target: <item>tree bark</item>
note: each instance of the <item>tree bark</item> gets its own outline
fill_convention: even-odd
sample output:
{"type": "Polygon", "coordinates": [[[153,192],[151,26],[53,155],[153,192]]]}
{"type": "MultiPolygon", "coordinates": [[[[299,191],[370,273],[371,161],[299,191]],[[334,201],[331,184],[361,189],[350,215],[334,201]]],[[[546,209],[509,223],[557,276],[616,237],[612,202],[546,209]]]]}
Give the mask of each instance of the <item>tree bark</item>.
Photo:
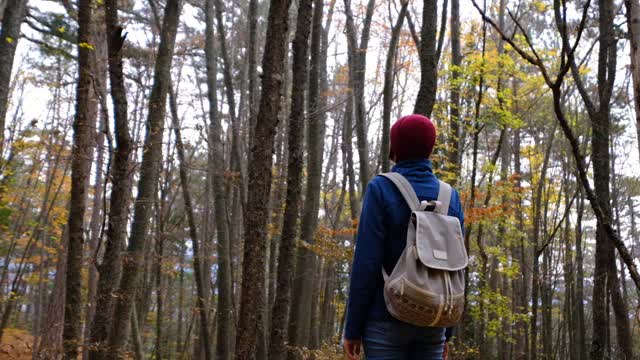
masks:
{"type": "Polygon", "coordinates": [[[205,4],[206,38],[205,48],[209,110],[209,128],[208,132],[209,142],[209,170],[211,186],[213,192],[215,220],[217,235],[218,275],[217,284],[218,290],[217,313],[217,326],[216,335],[217,339],[216,358],[222,360],[230,360],[232,355],[232,345],[230,336],[233,326],[233,312],[231,266],[231,257],[228,225],[226,216],[227,210],[227,196],[225,190],[223,173],[224,167],[224,154],[222,138],[222,127],[218,112],[217,88],[216,84],[217,70],[217,55],[215,43],[214,24],[214,0],[207,0],[205,4]]]}
{"type": "Polygon", "coordinates": [[[447,148],[448,150],[447,155],[448,169],[452,172],[451,181],[452,186],[456,186],[460,173],[461,153],[460,108],[461,104],[460,99],[460,85],[462,57],[460,38],[460,0],[452,0],[451,5],[451,77],[450,106],[450,125],[447,148]]]}
{"type": "Polygon", "coordinates": [[[267,206],[271,183],[271,171],[273,147],[275,132],[279,118],[280,104],[284,66],[285,48],[287,37],[289,0],[275,0],[270,3],[265,50],[263,60],[263,82],[260,106],[255,129],[255,138],[252,148],[249,164],[248,202],[251,206],[246,207],[244,219],[245,239],[240,312],[237,335],[236,352],[236,359],[251,359],[255,352],[258,330],[262,323],[260,318],[265,301],[262,289],[265,280],[263,255],[266,249],[268,210],[267,206]]]}
{"type": "Polygon", "coordinates": [[[382,134],[380,155],[382,172],[388,172],[390,168],[390,161],[389,157],[390,147],[390,133],[391,112],[394,93],[395,68],[397,49],[400,34],[407,11],[408,5],[408,1],[404,1],[402,5],[397,21],[392,30],[386,61],[384,78],[383,99],[383,115],[382,134]]]}
{"type": "Polygon", "coordinates": [[[179,172],[184,204],[184,209],[186,214],[189,227],[189,234],[191,238],[193,253],[193,265],[197,296],[196,303],[196,311],[200,317],[200,341],[204,349],[204,356],[205,360],[213,360],[210,338],[207,303],[208,296],[205,291],[203,275],[201,267],[202,263],[202,258],[199,240],[191,195],[188,185],[188,181],[187,166],[185,158],[184,149],[178,116],[177,104],[171,83],[169,92],[172,123],[175,135],[176,147],[179,163],[179,172]]]}
{"type": "Polygon", "coordinates": [[[304,96],[307,79],[309,37],[312,13],[312,0],[301,0],[298,6],[296,32],[293,44],[293,72],[291,98],[291,108],[289,118],[287,187],[283,222],[278,259],[278,268],[276,296],[272,316],[269,357],[273,359],[286,359],[286,341],[288,337],[289,310],[291,305],[293,276],[295,272],[296,232],[301,199],[303,158],[304,96]]]}
{"type": "Polygon", "coordinates": [[[348,45],[349,83],[354,98],[347,101],[353,101],[355,113],[355,122],[358,153],[360,160],[360,187],[363,194],[369,179],[369,158],[366,129],[366,113],[364,101],[365,74],[366,72],[366,56],[370,32],[370,28],[375,4],[375,0],[369,0],[367,6],[363,23],[359,46],[357,43],[356,36],[356,30],[351,9],[351,0],[344,0],[346,17],[346,32],[348,45]]]}
{"type": "MultiPolygon", "coordinates": [[[[611,0],[599,0],[599,21],[600,43],[598,55],[598,91],[599,107],[597,112],[591,117],[592,129],[592,152],[594,179],[594,188],[598,196],[598,201],[607,222],[611,223],[612,216],[610,196],[610,103],[615,79],[617,47],[614,31],[613,19],[615,6],[611,0]]],[[[612,293],[613,307],[616,318],[616,331],[619,348],[629,358],[633,358],[632,354],[628,315],[626,311],[626,306],[621,298],[615,262],[614,248],[602,223],[598,221],[596,233],[596,243],[594,283],[592,306],[594,331],[591,352],[591,359],[602,359],[605,355],[605,346],[608,336],[606,324],[608,316],[608,309],[605,305],[606,292],[612,293]]]]}
{"type": "Polygon", "coordinates": [[[257,93],[258,89],[257,68],[257,48],[258,36],[257,32],[258,12],[258,0],[249,0],[248,21],[249,24],[248,29],[249,34],[248,43],[248,67],[249,88],[248,92],[249,104],[249,149],[251,146],[254,138],[254,134],[257,109],[256,103],[258,102],[257,93]]]}
{"type": "Polygon", "coordinates": [[[584,273],[583,262],[582,239],[582,218],[584,211],[584,201],[582,192],[580,192],[579,200],[577,205],[576,214],[575,237],[575,242],[576,260],[575,258],[576,273],[575,298],[574,303],[575,321],[577,348],[577,358],[582,359],[587,359],[586,334],[585,324],[584,303],[584,273]]]}
{"type": "Polygon", "coordinates": [[[105,251],[101,264],[97,266],[99,274],[98,286],[96,292],[96,308],[101,310],[96,313],[93,320],[91,333],[89,359],[104,359],[109,355],[109,349],[105,344],[111,324],[113,309],[114,291],[118,286],[120,280],[122,264],[120,254],[125,244],[129,203],[131,188],[131,181],[130,177],[132,144],[128,126],[128,108],[123,71],[122,48],[125,38],[122,28],[118,25],[117,0],[106,0],[106,28],[108,48],[109,75],[111,83],[111,95],[114,111],[116,148],[113,157],[113,166],[111,170],[112,185],[105,251]]]}
{"type": "MultiPolygon", "coordinates": [[[[317,224],[324,149],[325,118],[320,91],[320,80],[319,61],[321,46],[322,31],[323,1],[315,0],[312,23],[311,54],[311,60],[309,72],[308,96],[309,100],[309,112],[306,136],[307,142],[307,179],[305,193],[305,199],[302,217],[300,238],[306,246],[314,243],[317,224]]],[[[294,346],[308,346],[310,338],[310,324],[312,312],[312,296],[316,283],[316,263],[317,259],[314,253],[305,246],[298,247],[293,296],[299,300],[292,303],[289,328],[289,343],[294,346]]]]}
{"type": "Polygon", "coordinates": [[[437,67],[438,63],[436,47],[437,17],[437,0],[424,0],[423,7],[423,14],[419,54],[421,73],[421,78],[419,90],[414,109],[414,113],[424,115],[428,117],[431,115],[435,101],[437,88],[437,67]]]}
{"type": "Polygon", "coordinates": [[[154,79],[150,97],[148,119],[148,130],[144,146],[137,196],[128,247],[124,255],[122,277],[116,300],[112,325],[108,342],[110,353],[108,357],[114,359],[120,356],[128,337],[131,311],[139,283],[144,256],[144,251],[148,242],[148,235],[149,221],[157,187],[157,180],[162,154],[163,123],[166,111],[166,101],[169,88],[171,63],[181,8],[181,0],[168,0],[166,4],[158,53],[156,61],[154,79]]]}
{"type": "Polygon", "coordinates": [[[26,14],[27,4],[27,0],[9,0],[2,16],[2,27],[0,33],[0,130],[0,158],[3,153],[4,140],[5,120],[7,113],[10,89],[11,78],[15,53],[20,36],[20,28],[26,14]]]}
{"type": "Polygon", "coordinates": [[[94,92],[92,55],[93,43],[92,14],[92,4],[90,0],[81,0],[78,4],[78,67],[79,75],[76,92],[76,113],[73,126],[74,132],[74,146],[72,154],[71,175],[71,187],[70,206],[67,226],[69,236],[67,252],[65,311],[63,337],[64,359],[77,359],[80,347],[82,324],[82,274],[84,231],[84,220],[86,208],[88,184],[95,138],[96,104],[94,92]]]}
{"type": "Polygon", "coordinates": [[[637,139],[639,155],[640,153],[640,1],[636,0],[625,0],[627,23],[630,45],[631,67],[633,86],[634,109],[636,118],[637,139]]]}

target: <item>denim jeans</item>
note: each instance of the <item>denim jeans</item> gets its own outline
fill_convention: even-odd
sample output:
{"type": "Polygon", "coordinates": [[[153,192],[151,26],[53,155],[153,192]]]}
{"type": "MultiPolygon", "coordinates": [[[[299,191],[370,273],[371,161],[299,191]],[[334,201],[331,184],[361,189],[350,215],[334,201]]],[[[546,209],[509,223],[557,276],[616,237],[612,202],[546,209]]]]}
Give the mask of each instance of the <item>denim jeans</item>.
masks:
{"type": "Polygon", "coordinates": [[[445,329],[441,328],[419,327],[396,320],[384,321],[371,320],[367,322],[363,339],[363,344],[366,360],[442,360],[443,356],[445,337],[445,329]]]}

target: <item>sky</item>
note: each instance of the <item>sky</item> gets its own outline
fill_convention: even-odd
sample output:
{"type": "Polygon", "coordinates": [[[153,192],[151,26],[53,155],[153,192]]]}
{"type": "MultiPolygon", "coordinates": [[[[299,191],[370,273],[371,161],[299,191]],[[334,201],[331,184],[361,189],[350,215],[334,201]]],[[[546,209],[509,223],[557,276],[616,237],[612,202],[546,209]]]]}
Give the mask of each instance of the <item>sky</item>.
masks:
{"type": "MultiPolygon", "coordinates": [[[[640,167],[640,160],[638,156],[636,133],[634,122],[634,111],[630,105],[622,115],[625,132],[621,139],[623,143],[617,150],[620,173],[626,174],[635,174],[640,167]]],[[[47,99],[52,98],[49,88],[29,85],[25,92],[23,112],[26,121],[45,118],[47,114],[47,99]]],[[[384,59],[382,52],[386,52],[388,34],[378,35],[373,32],[367,59],[367,73],[369,77],[375,72],[380,58],[384,59]]],[[[462,27],[467,26],[469,21],[479,21],[480,17],[470,0],[461,0],[462,27]]],[[[36,45],[22,39],[19,43],[16,59],[16,64],[20,64],[25,57],[38,56],[34,50],[36,45]]],[[[626,68],[629,64],[629,49],[626,45],[623,51],[619,51],[617,85],[625,81],[626,68]]],[[[196,29],[201,23],[198,19],[197,10],[189,5],[185,5],[181,21],[196,29]]],[[[30,2],[31,6],[38,9],[54,11],[63,13],[64,9],[55,1],[35,0],[30,2]]],[[[196,126],[190,119],[195,119],[200,109],[192,106],[184,109],[185,137],[189,137],[189,129],[196,126]]],[[[142,45],[148,42],[147,35],[142,31],[128,28],[128,41],[142,45]]],[[[195,87],[189,85],[189,80],[196,76],[195,72],[187,67],[184,71],[185,79],[181,84],[185,93],[194,93],[195,87]]],[[[335,53],[347,53],[343,35],[338,33],[337,43],[332,45],[335,53]]],[[[387,7],[383,4],[378,6],[374,21],[387,21],[387,7]]],[[[370,139],[378,137],[380,122],[374,119],[369,130],[370,139]]],[[[345,55],[328,58],[329,67],[335,66],[336,62],[344,62],[345,55]]],[[[404,113],[409,113],[413,106],[413,100],[409,97],[402,107],[404,113]]],[[[34,31],[25,24],[21,30],[32,37],[37,37],[34,31]]],[[[342,14],[335,13],[333,22],[334,28],[342,14]]],[[[419,80],[419,73],[410,75],[413,81],[419,80]]],[[[417,93],[417,84],[415,84],[409,91],[417,93]]],[[[381,88],[366,89],[371,92],[381,91],[381,88]]],[[[185,97],[182,103],[186,103],[191,100],[185,97]]],[[[417,27],[421,19],[416,19],[417,27]]]]}

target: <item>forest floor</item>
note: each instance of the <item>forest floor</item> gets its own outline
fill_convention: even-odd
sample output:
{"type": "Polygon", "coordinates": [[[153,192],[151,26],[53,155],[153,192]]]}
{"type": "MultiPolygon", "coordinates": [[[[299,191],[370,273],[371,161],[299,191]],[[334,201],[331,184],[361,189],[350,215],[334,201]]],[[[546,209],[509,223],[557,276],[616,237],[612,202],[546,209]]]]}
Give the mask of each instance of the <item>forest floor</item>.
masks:
{"type": "Polygon", "coordinates": [[[34,339],[32,335],[23,330],[9,328],[5,329],[2,341],[0,344],[0,360],[10,359],[15,360],[21,360],[32,359],[32,347],[34,339]]]}

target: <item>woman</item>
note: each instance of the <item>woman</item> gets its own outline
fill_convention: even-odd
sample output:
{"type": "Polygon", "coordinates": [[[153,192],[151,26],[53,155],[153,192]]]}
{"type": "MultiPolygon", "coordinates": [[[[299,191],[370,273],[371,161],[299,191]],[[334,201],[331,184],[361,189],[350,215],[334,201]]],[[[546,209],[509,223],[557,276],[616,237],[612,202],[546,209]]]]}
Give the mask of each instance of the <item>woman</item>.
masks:
{"type": "MultiPolygon", "coordinates": [[[[446,358],[446,341],[451,335],[451,329],[424,327],[418,327],[393,318],[387,310],[384,298],[382,268],[391,273],[405,247],[408,222],[411,212],[402,195],[393,183],[385,177],[377,176],[367,186],[360,220],[352,268],[344,342],[345,351],[349,359],[358,359],[362,346],[367,360],[438,360],[446,358]]],[[[391,142],[390,157],[396,164],[391,171],[401,174],[408,179],[420,200],[437,200],[439,182],[433,171],[430,156],[436,140],[436,130],[433,124],[427,117],[420,115],[409,115],[398,119],[391,129],[391,142]]],[[[458,192],[453,189],[448,214],[458,217],[463,226],[463,213],[458,192]]]]}

